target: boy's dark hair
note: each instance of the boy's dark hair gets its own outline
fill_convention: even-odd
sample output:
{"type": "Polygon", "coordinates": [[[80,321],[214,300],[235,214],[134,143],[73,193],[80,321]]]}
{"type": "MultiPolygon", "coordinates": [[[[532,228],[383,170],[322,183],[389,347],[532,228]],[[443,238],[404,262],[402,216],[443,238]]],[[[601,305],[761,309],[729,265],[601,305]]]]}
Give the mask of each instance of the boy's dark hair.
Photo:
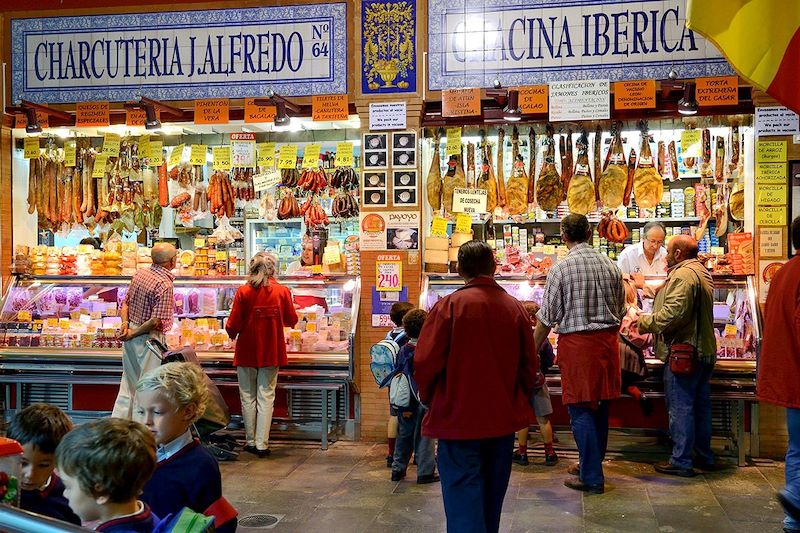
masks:
{"type": "Polygon", "coordinates": [[[7,437],[17,441],[22,445],[31,444],[41,452],[49,454],[55,453],[57,447],[64,436],[72,430],[73,426],[72,421],[61,409],[56,406],[43,403],[35,403],[18,412],[12,419],[7,429],[7,437]]]}
{"type": "Polygon", "coordinates": [[[795,249],[796,250],[800,251],[800,216],[797,216],[792,222],[791,226],[791,230],[792,242],[795,249]]]}
{"type": "Polygon", "coordinates": [[[528,315],[530,321],[535,324],[538,320],[536,315],[540,309],[540,305],[533,301],[526,301],[522,302],[525,309],[528,315]]]}
{"type": "Polygon", "coordinates": [[[481,276],[493,276],[496,269],[496,264],[493,251],[484,241],[472,240],[461,245],[458,251],[458,266],[459,274],[464,278],[475,278],[481,276]]]}
{"type": "Polygon", "coordinates": [[[561,224],[561,231],[569,242],[579,244],[587,241],[591,238],[592,232],[590,223],[585,215],[573,213],[563,218],[561,224]]]}
{"type": "Polygon", "coordinates": [[[414,339],[418,339],[425,320],[427,316],[427,311],[418,308],[408,311],[403,318],[402,323],[404,329],[408,337],[414,339]]]}
{"type": "Polygon", "coordinates": [[[112,503],[125,503],[137,498],[145,484],[151,478],[156,466],[156,443],[153,435],[145,426],[137,422],[118,418],[105,418],[86,423],[78,427],[65,436],[56,450],[56,461],[58,469],[75,478],[83,491],[96,497],[107,496],[112,503]]]}
{"type": "Polygon", "coordinates": [[[411,303],[407,302],[397,302],[392,305],[390,312],[390,318],[397,327],[401,327],[403,324],[403,319],[407,312],[415,308],[411,303]]]}

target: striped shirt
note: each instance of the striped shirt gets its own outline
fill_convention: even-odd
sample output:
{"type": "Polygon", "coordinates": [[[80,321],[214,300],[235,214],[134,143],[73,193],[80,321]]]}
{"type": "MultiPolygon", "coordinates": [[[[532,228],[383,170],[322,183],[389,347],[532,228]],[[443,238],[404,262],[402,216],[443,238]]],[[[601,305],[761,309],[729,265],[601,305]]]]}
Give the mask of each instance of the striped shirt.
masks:
{"type": "Polygon", "coordinates": [[[606,329],[620,324],[625,312],[624,292],[621,271],[608,257],[600,253],[586,243],[582,243],[573,247],[565,258],[552,267],[547,277],[541,308],[536,317],[547,327],[558,325],[558,333],[563,334],[606,329]]]}
{"type": "Polygon", "coordinates": [[[174,275],[168,270],[158,265],[154,264],[149,268],[138,270],[132,278],[130,286],[126,296],[126,302],[128,306],[128,321],[139,326],[151,318],[159,318],[162,322],[161,331],[168,331],[172,328],[175,304],[173,296],[173,285],[174,275]]]}

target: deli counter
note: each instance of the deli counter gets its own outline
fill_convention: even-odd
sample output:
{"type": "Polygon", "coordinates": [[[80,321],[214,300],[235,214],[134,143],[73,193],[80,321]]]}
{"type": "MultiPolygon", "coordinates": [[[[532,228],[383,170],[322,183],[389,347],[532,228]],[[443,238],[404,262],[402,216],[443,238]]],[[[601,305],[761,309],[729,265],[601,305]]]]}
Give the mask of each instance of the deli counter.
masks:
{"type": "MultiPolygon", "coordinates": [[[[94,416],[106,414],[111,409],[121,375],[121,343],[116,337],[121,320],[118,314],[131,278],[127,276],[101,277],[15,276],[3,297],[0,315],[0,381],[5,389],[5,408],[13,410],[40,401],[55,403],[71,414],[94,416]]],[[[354,342],[360,295],[360,279],[352,276],[279,278],[280,283],[292,290],[299,319],[298,325],[286,331],[288,365],[280,369],[275,413],[277,429],[314,431],[326,418],[340,433],[356,439],[357,421],[354,388],[354,342]]],[[[233,413],[240,412],[236,371],[232,364],[235,342],[228,337],[223,327],[236,291],[247,278],[231,277],[177,277],[174,283],[175,323],[165,337],[170,348],[193,346],[205,371],[219,385],[233,413]]]]}

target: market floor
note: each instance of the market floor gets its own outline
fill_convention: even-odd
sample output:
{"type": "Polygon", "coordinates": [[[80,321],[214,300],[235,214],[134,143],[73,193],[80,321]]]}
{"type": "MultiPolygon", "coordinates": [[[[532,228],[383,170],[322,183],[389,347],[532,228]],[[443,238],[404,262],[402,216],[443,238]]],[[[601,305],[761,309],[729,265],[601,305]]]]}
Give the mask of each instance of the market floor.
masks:
{"type": "MultiPolygon", "coordinates": [[[[501,531],[514,533],[550,531],[567,532],[733,532],[754,533],[781,532],[782,511],[774,496],[783,483],[783,463],[760,461],[754,466],[736,468],[688,479],[655,474],[650,463],[659,457],[623,457],[617,454],[606,463],[606,494],[587,496],[562,486],[567,467],[576,457],[574,452],[561,452],[562,460],[556,467],[544,467],[540,448],[529,467],[514,466],[503,512],[501,531]]],[[[398,483],[390,481],[390,472],[385,465],[385,444],[338,442],[325,451],[312,443],[280,442],[273,445],[272,456],[261,460],[243,452],[237,461],[221,464],[225,495],[240,512],[240,533],[254,533],[268,529],[244,527],[246,522],[266,524],[275,520],[260,515],[271,514],[279,521],[268,530],[286,532],[433,532],[446,531],[440,484],[416,485],[414,467],[410,467],[408,479],[398,483]]]]}

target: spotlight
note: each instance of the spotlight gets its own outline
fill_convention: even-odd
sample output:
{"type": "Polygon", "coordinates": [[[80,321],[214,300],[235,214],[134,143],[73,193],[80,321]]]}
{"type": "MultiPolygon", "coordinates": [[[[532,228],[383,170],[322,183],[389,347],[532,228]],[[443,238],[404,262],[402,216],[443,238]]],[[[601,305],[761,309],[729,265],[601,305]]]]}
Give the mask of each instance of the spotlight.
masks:
{"type": "Polygon", "coordinates": [[[275,101],[276,113],[274,120],[274,125],[280,127],[289,125],[291,120],[287,112],[285,102],[282,100],[275,101]]]}
{"type": "Polygon", "coordinates": [[[522,112],[519,106],[519,90],[508,90],[508,101],[506,106],[503,110],[503,116],[505,120],[513,122],[520,121],[522,117],[522,112]]]}
{"type": "Polygon", "coordinates": [[[674,80],[678,79],[678,75],[677,71],[673,68],[669,71],[668,76],[668,77],[670,80],[674,80]]]}
{"type": "Polygon", "coordinates": [[[36,108],[24,106],[24,110],[26,115],[27,120],[26,129],[26,133],[31,134],[42,133],[42,128],[38,121],[36,114],[36,108]]]}
{"type": "Polygon", "coordinates": [[[697,113],[698,109],[698,103],[696,99],[696,87],[695,82],[685,82],[683,97],[678,101],[678,113],[685,115],[693,115],[697,113]]]}
{"type": "Polygon", "coordinates": [[[144,109],[146,116],[145,126],[146,130],[153,130],[160,129],[162,124],[158,118],[155,107],[152,103],[145,103],[140,101],[140,106],[144,109]]]}
{"type": "Polygon", "coordinates": [[[494,79],[493,82],[493,86],[495,89],[499,89],[502,88],[502,85],[499,79],[494,79]]]}

